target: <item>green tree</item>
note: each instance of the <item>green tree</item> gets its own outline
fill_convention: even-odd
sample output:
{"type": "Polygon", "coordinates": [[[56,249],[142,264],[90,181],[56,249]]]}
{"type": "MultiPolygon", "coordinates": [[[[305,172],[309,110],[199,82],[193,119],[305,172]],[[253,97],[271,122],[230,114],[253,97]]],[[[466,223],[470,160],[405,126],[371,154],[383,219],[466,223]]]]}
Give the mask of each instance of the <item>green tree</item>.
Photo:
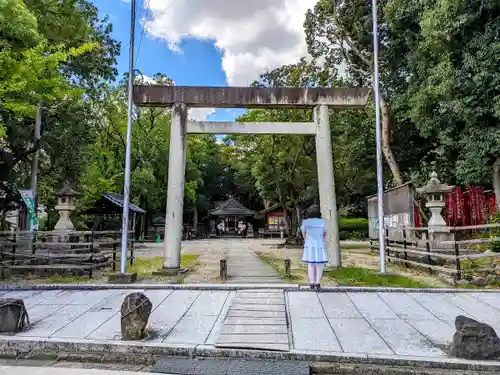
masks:
{"type": "MultiPolygon", "coordinates": [[[[343,70],[348,78],[341,85],[356,86],[372,86],[373,68],[372,15],[371,3],[363,0],[341,0],[335,1],[319,0],[315,7],[306,13],[305,30],[309,53],[316,59],[324,60],[327,66],[343,70]]],[[[407,88],[407,72],[406,58],[413,45],[412,35],[419,22],[414,18],[406,18],[404,31],[389,28],[385,9],[391,1],[378,1],[380,40],[381,123],[382,127],[382,149],[395,184],[400,185],[408,178],[412,167],[428,153],[422,145],[422,140],[412,121],[402,121],[399,117],[398,109],[393,108],[394,102],[407,88]]],[[[405,5],[397,9],[404,13],[405,5]]]]}
{"type": "MultiPolygon", "coordinates": [[[[16,186],[23,186],[30,170],[29,163],[31,155],[43,145],[43,139],[36,143],[33,138],[34,121],[37,104],[41,101],[48,103],[65,103],[81,100],[82,91],[66,79],[61,72],[61,67],[70,60],[91,52],[96,46],[96,42],[87,42],[69,47],[62,44],[50,44],[45,36],[40,32],[37,18],[22,0],[1,0],[0,5],[0,81],[0,139],[2,143],[0,163],[0,176],[2,195],[0,202],[0,211],[3,215],[20,201],[16,191],[16,186]]],[[[52,130],[47,126],[44,130],[44,136],[52,130]]]]}
{"type": "Polygon", "coordinates": [[[401,29],[409,16],[418,21],[419,30],[414,47],[407,56],[407,70],[411,72],[408,90],[400,99],[407,102],[407,115],[416,125],[421,135],[435,144],[433,156],[438,167],[445,170],[452,181],[463,184],[490,184],[492,179],[492,165],[500,156],[500,91],[499,87],[500,77],[499,65],[500,57],[500,4],[495,1],[458,1],[441,0],[429,3],[414,1],[393,3],[388,7],[391,27],[401,29]]]}

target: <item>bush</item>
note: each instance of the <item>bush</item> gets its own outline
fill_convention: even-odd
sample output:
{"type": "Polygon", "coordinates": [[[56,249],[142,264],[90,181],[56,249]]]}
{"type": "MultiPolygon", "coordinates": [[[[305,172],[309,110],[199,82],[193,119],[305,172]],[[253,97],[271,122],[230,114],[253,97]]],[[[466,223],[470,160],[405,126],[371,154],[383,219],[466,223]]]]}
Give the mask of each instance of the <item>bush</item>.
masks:
{"type": "MultiPolygon", "coordinates": [[[[472,238],[485,239],[495,239],[500,237],[500,228],[492,228],[488,230],[480,233],[475,233],[471,235],[472,238]]],[[[500,254],[500,241],[494,241],[477,245],[477,250],[483,251],[487,249],[500,254]]],[[[497,213],[490,218],[489,223],[492,224],[496,224],[500,223],[500,214],[497,213]]]]}
{"type": "MultiPolygon", "coordinates": [[[[500,253],[500,242],[498,241],[497,241],[490,243],[491,249],[493,252],[500,253]]],[[[490,234],[491,238],[496,238],[500,237],[500,230],[497,228],[491,230],[490,234]]],[[[491,223],[496,224],[500,223],[500,214],[496,213],[491,219],[491,223]]]]}
{"type": "Polygon", "coordinates": [[[339,236],[341,240],[355,240],[367,238],[369,237],[369,223],[368,219],[364,218],[353,218],[339,217],[339,236]]]}

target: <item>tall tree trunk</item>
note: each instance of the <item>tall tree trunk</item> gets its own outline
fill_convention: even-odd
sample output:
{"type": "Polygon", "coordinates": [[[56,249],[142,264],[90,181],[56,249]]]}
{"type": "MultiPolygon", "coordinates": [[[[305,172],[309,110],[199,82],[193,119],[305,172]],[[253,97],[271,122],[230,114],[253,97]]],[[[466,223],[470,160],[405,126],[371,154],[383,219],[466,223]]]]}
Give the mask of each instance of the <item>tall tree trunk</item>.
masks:
{"type": "Polygon", "coordinates": [[[500,212],[500,157],[497,157],[497,158],[493,166],[493,186],[495,194],[496,202],[496,209],[499,214],[500,212]]]}
{"type": "Polygon", "coordinates": [[[295,202],[294,204],[295,208],[297,221],[296,236],[299,237],[301,236],[301,231],[300,227],[301,221],[301,211],[298,202],[295,202]]]}
{"type": "Polygon", "coordinates": [[[295,212],[296,221],[297,225],[295,229],[295,235],[299,238],[301,234],[300,227],[301,216],[300,213],[300,208],[298,200],[298,195],[294,190],[290,191],[290,196],[295,212]]]}
{"type": "Polygon", "coordinates": [[[265,210],[269,209],[272,205],[270,201],[265,199],[264,200],[264,208],[265,210]]]}
{"type": "Polygon", "coordinates": [[[199,220],[198,215],[198,211],[196,206],[194,206],[193,215],[193,227],[195,235],[198,235],[198,222],[199,220]]]}
{"type": "Polygon", "coordinates": [[[291,223],[292,225],[290,218],[287,208],[286,200],[281,188],[278,183],[277,185],[277,190],[279,201],[282,207],[284,215],[285,227],[285,233],[291,234],[291,223]]]}
{"type": "Polygon", "coordinates": [[[284,232],[286,234],[290,233],[291,223],[291,218],[290,218],[288,210],[287,211],[286,206],[283,210],[284,216],[284,221],[285,225],[284,232]]]}
{"type": "Polygon", "coordinates": [[[387,104],[385,100],[381,94],[380,98],[381,112],[381,128],[382,150],[393,176],[393,180],[397,185],[401,185],[404,183],[401,174],[399,166],[395,158],[390,145],[391,132],[390,125],[389,109],[387,104]]]}

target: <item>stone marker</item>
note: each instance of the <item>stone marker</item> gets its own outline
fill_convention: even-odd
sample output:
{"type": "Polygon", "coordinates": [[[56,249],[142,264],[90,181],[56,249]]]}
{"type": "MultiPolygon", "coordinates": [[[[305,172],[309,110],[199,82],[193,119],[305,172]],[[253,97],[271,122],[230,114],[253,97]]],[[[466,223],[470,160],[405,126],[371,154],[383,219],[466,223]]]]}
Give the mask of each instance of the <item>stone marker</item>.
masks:
{"type": "Polygon", "coordinates": [[[460,315],[456,317],[455,324],[457,330],[454,335],[450,353],[453,356],[466,359],[483,360],[496,359],[500,357],[500,341],[494,329],[488,325],[467,317],[460,315]]]}
{"type": "Polygon", "coordinates": [[[220,279],[222,280],[226,280],[228,279],[227,264],[227,259],[221,259],[220,262],[220,279]]]}
{"type": "Polygon", "coordinates": [[[13,333],[20,332],[29,325],[29,319],[27,310],[22,299],[0,299],[0,333],[13,333]]]}
{"type": "Polygon", "coordinates": [[[284,265],[285,273],[285,277],[290,278],[291,276],[291,263],[290,259],[286,258],[285,260],[284,258],[284,265]]]}
{"type": "Polygon", "coordinates": [[[145,331],[150,314],[152,310],[152,303],[143,293],[138,292],[132,293],[126,296],[121,308],[121,324],[122,340],[142,340],[145,336],[145,331]]]}

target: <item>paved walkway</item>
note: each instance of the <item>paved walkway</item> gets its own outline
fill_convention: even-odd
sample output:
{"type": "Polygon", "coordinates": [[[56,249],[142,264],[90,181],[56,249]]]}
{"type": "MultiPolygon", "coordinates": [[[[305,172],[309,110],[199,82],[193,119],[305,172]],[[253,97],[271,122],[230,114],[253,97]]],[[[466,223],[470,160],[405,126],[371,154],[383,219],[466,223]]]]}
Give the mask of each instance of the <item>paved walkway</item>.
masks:
{"type": "Polygon", "coordinates": [[[280,283],[284,283],[278,272],[269,265],[260,259],[249,247],[255,244],[248,241],[242,240],[229,239],[227,240],[218,241],[218,245],[224,248],[225,254],[227,259],[228,273],[228,278],[230,283],[259,284],[280,283]]]}
{"type": "MultiPolygon", "coordinates": [[[[281,292],[258,291],[186,290],[148,290],[144,293],[150,298],[154,306],[148,325],[149,330],[148,345],[169,346],[181,345],[193,347],[233,346],[240,348],[265,348],[271,343],[289,346],[274,349],[298,353],[305,352],[322,354],[341,353],[355,353],[363,355],[388,355],[445,358],[446,354],[437,347],[451,341],[454,331],[454,320],[457,315],[466,315],[491,325],[500,333],[500,293],[474,292],[451,293],[401,292],[325,292],[319,293],[299,291],[281,292]],[[283,301],[281,295],[285,300],[288,340],[283,339],[283,301]],[[269,330],[262,327],[276,319],[269,330]],[[238,335],[238,340],[230,339],[228,335],[238,335]]],[[[122,343],[120,335],[120,307],[125,295],[131,292],[125,290],[55,291],[15,291],[3,293],[3,297],[23,298],[28,309],[31,322],[29,329],[13,336],[0,336],[0,348],[3,340],[13,342],[18,338],[38,340],[91,340],[104,343],[122,343]]]]}

